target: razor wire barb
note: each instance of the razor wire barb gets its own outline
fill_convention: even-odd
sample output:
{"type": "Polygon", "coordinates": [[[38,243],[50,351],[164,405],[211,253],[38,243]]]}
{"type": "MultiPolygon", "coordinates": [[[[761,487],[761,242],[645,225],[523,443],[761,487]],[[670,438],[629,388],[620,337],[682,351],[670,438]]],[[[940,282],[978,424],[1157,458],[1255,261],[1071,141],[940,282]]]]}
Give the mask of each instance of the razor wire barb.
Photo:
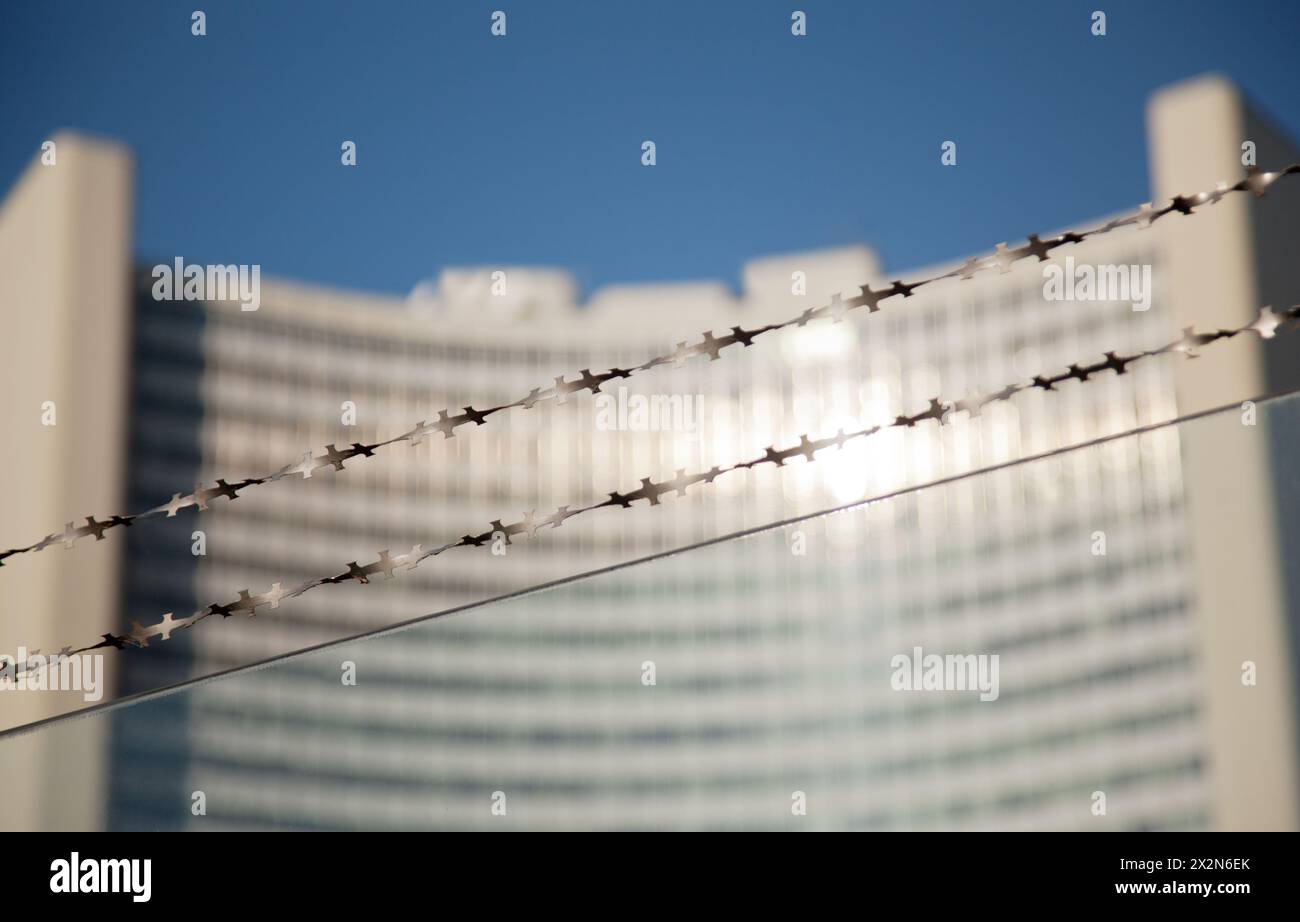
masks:
{"type": "MultiPolygon", "coordinates": [[[[174,633],[216,616],[226,619],[239,612],[254,616],[259,608],[277,608],[282,600],[295,598],[318,587],[355,581],[366,585],[377,573],[391,579],[398,570],[411,570],[425,560],[457,547],[481,547],[496,539],[510,544],[515,536],[535,537],[541,528],[559,528],[566,520],[604,508],[629,509],[640,501],[656,507],[666,495],[684,496],[689,488],[699,484],[711,484],[720,476],[769,464],[780,467],[798,457],[814,463],[817,452],[863,438],[888,428],[911,428],[931,419],[938,425],[949,424],[956,413],[964,412],[974,417],[990,404],[1006,401],[1024,391],[1052,392],[1069,381],[1084,383],[1107,371],[1121,376],[1136,362],[1168,353],[1195,359],[1199,348],[1246,333],[1254,333],[1264,340],[1291,329],[1300,316],[1300,303],[1280,311],[1266,305],[1253,321],[1234,328],[1198,334],[1192,326],[1184,329],[1180,337],[1157,348],[1122,355],[1114,351],[1104,352],[1101,360],[1083,364],[1075,363],[1055,375],[1037,375],[994,391],[953,401],[931,398],[926,408],[912,415],[897,415],[893,421],[817,439],[802,434],[798,444],[785,448],[769,445],[755,458],[689,474],[683,469],[664,482],[642,477],[638,488],[629,492],[610,492],[605,500],[576,508],[566,505],[539,519],[534,510],[510,525],[494,519],[486,531],[428,548],[418,544],[395,556],[387,548],[378,552],[377,560],[364,565],[352,560],[344,571],[332,576],[310,579],[286,591],[278,581],[266,592],[254,594],[241,589],[233,602],[212,604],[180,619],[166,612],[158,623],[146,626],[134,620],[130,631],[120,634],[104,633],[97,643],[79,648],[64,647],[57,655],[70,656],[104,648],[150,647],[150,640],[169,641],[174,633]]],[[[16,672],[41,668],[30,658],[16,672]]]]}
{"type": "Polygon", "coordinates": [[[1053,250],[1128,226],[1148,227],[1171,212],[1190,216],[1199,205],[1214,204],[1231,193],[1249,191],[1262,198],[1270,186],[1285,176],[1300,172],[1300,162],[1270,173],[1253,169],[1237,183],[1219,182],[1212,191],[1176,196],[1160,209],[1146,203],[1135,211],[1084,232],[1069,231],[1043,239],[1037,234],[1029,234],[1026,244],[1012,249],[1000,242],[992,255],[968,258],[962,265],[947,272],[909,282],[897,280],[878,291],[863,283],[858,294],[847,298],[835,293],[827,304],[805,310],[796,317],[748,330],[736,325],[726,334],[715,338],[713,330],[705,331],[697,343],[679,342],[674,350],[628,368],[614,367],[599,375],[583,368],[572,381],[560,374],[549,387],[535,387],[518,400],[480,410],[468,405],[459,413],[441,409],[435,421],[420,420],[412,429],[387,440],[369,444],[354,442],[341,449],[331,442],[322,453],[304,452],[299,460],[264,476],[237,480],[217,479],[212,486],[197,483],[189,494],[174,493],[169,501],[136,514],[114,515],[102,520],[87,515],[85,525],[68,522],[62,532],[50,533],[36,543],[0,551],[0,567],[9,556],[37,552],[58,544],[70,549],[77,540],[90,534],[103,541],[106,531],[156,517],[173,517],[182,509],[193,506],[206,511],[209,501],[219,498],[235,501],[244,490],[293,476],[308,478],[322,469],[344,470],[348,459],[373,456],[375,452],[403,441],[415,445],[436,432],[449,439],[461,425],[483,426],[489,417],[516,408],[531,409],[540,403],[584,391],[599,393],[604,384],[666,365],[680,365],[690,358],[707,354],[711,362],[720,358],[722,350],[734,345],[749,347],[759,336],[831,317],[837,323],[851,310],[867,307],[869,314],[879,311],[881,302],[896,297],[908,298],[919,288],[949,278],[967,279],[995,266],[1008,273],[1013,263],[1031,256],[1045,262],[1053,250]]]}

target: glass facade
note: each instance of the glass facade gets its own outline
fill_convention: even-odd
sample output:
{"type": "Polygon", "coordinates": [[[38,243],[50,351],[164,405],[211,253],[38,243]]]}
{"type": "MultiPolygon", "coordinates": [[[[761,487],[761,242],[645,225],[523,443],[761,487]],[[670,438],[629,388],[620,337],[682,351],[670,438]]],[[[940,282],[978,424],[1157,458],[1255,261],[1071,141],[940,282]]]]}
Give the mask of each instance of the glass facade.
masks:
{"type": "MultiPolygon", "coordinates": [[[[1171,428],[661,560],[305,657],[116,713],[111,821],[114,826],[465,827],[492,821],[484,803],[501,790],[520,826],[762,827],[790,822],[793,791],[809,795],[808,822],[830,828],[1088,826],[1087,793],[1111,787],[1132,806],[1118,822],[1128,828],[1204,826],[1208,814],[1178,430],[1171,428]],[[916,649],[1000,655],[1003,685],[999,699],[895,694],[887,681],[892,656],[916,649]],[[186,789],[226,806],[194,818],[186,789]],[[356,663],[357,686],[340,683],[343,660],[356,663]]],[[[1037,266],[940,285],[877,314],[790,330],[713,361],[655,370],[606,395],[700,398],[703,420],[654,432],[602,427],[592,395],[498,416],[489,425],[259,491],[132,536],[126,610],[153,616],[346,569],[346,564],[483,531],[494,516],[505,522],[690,471],[905,413],[1102,356],[1160,345],[1170,337],[1167,304],[1045,303],[1037,266]]],[[[445,407],[507,403],[563,373],[637,363],[687,333],[643,315],[623,321],[564,305],[546,322],[492,328],[362,302],[319,306],[271,287],[256,315],[218,304],[182,310],[141,297],[136,313],[136,493],[143,504],[152,485],[267,473],[321,445],[386,438],[445,407]],[[356,406],[356,425],[344,425],[345,400],[356,406]]],[[[326,587],[250,619],[213,620],[169,644],[125,654],[126,692],[229,669],[765,524],[965,473],[1171,417],[1176,411],[1168,356],[1048,394],[1033,391],[942,427],[891,428],[817,459],[733,474],[652,507],[599,511],[496,553],[458,548],[394,579],[326,587]]],[[[1131,238],[1078,246],[1077,259],[1160,266],[1154,242],[1131,238]]],[[[750,310],[795,313],[805,305],[790,297],[702,312],[699,328],[754,322],[750,310]]]]}

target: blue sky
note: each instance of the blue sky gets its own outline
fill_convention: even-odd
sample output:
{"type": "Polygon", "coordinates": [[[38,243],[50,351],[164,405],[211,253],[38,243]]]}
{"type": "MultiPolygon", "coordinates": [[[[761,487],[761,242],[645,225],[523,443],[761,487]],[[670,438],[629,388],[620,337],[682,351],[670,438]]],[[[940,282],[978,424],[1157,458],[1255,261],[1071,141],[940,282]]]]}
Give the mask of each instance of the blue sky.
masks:
{"type": "Polygon", "coordinates": [[[1148,197],[1143,105],[1153,88],[1206,71],[1227,74],[1288,133],[1300,138],[1300,82],[1293,69],[1300,38],[1300,3],[1120,2],[820,2],[546,2],[364,3],[191,0],[187,3],[4,3],[0,11],[0,187],[6,190],[52,132],[71,127],[123,140],[137,156],[136,250],[140,258],[259,263],[266,274],[401,294],[447,265],[539,264],[569,268],[586,289],[613,282],[714,278],[735,284],[743,262],[756,255],[854,243],[873,245],[892,269],[948,259],[1135,204],[1148,197]],[[347,138],[358,143],[358,167],[341,167],[339,146],[347,138]],[[958,167],[939,166],[939,144],[958,141],[958,167]],[[190,36],[190,11],[207,11],[207,37],[190,36]],[[507,37],[488,35],[493,9],[507,12],[507,37]],[[808,13],[808,36],[790,36],[790,12],[808,13]],[[1106,10],[1108,35],[1090,35],[1090,11],[1106,10]],[[656,141],[658,166],[640,166],[640,144],[656,141]]]}

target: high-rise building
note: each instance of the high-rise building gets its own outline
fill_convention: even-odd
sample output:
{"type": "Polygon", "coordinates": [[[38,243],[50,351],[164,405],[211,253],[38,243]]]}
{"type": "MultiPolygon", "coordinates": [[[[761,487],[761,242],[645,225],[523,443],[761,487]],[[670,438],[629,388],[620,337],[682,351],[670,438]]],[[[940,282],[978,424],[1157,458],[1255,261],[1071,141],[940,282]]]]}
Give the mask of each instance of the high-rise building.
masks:
{"type": "MultiPolygon", "coordinates": [[[[1226,446],[1169,428],[1041,465],[973,478],[759,538],[732,541],[348,647],[359,684],[341,686],[339,657],[304,657],[0,744],[0,762],[23,766],[29,807],[6,795],[7,826],[108,824],[121,827],[493,828],[492,795],[505,793],[515,827],[764,827],[790,822],[792,791],[808,797],[807,825],[837,828],[1296,828],[1296,596],[1283,560],[1297,536],[1271,506],[1288,435],[1265,426],[1260,439],[1226,446]],[[890,689],[891,657],[916,648],[1001,655],[1001,693],[995,702],[953,695],[919,701],[890,689]],[[1257,487],[1229,494],[1216,487],[1228,463],[1257,487]],[[1270,678],[1243,696],[1239,676],[1246,659],[1270,678]],[[1112,798],[1104,817],[1091,810],[1097,790],[1112,798]],[[208,812],[190,812],[200,789],[208,812]]],[[[57,612],[14,641],[53,649],[118,626],[344,571],[349,563],[441,542],[664,478],[762,454],[764,446],[823,436],[1101,357],[1162,345],[1186,325],[1238,325],[1270,298],[1295,300],[1300,277],[1278,241],[1297,239],[1300,196],[1282,186],[1262,203],[1243,197],[1057,250],[1051,260],[934,284],[880,310],[784,331],[709,361],[664,366],[590,394],[499,414],[487,423],[246,492],[238,498],[6,565],[5,611],[57,612]],[[1149,298],[1046,301],[1043,265],[1149,267],[1149,298]]],[[[4,544],[17,543],[81,515],[148,508],[196,484],[268,474],[325,445],[379,442],[449,409],[509,404],[565,373],[630,366],[702,333],[781,320],[865,283],[929,277],[952,266],[884,273],[864,247],[764,259],[747,266],[739,294],[712,283],[604,289],[582,304],[564,272],[506,267],[450,271],[401,300],[265,280],[256,312],[235,301],[158,301],[148,259],[129,272],[129,159],[120,150],[68,136],[56,171],[33,165],[0,214],[6,305],[41,305],[7,342],[5,482],[33,484],[5,523],[4,544]],[[39,427],[47,393],[62,413],[58,427],[39,427]],[[92,271],[112,284],[80,291],[92,271]]],[[[119,695],[130,695],[794,516],[928,482],[1288,386],[1288,343],[1220,345],[1188,368],[1164,357],[1051,393],[1030,392],[949,424],[890,429],[804,463],[734,473],[657,505],[603,510],[503,548],[456,549],[394,579],[327,586],[251,618],[212,619],[170,642],[109,656],[119,695]]],[[[1151,104],[1153,198],[1203,189],[1240,174],[1242,142],[1253,141],[1264,167],[1300,158],[1221,81],[1207,78],[1161,92],[1151,104]]],[[[77,706],[52,697],[8,713],[10,726],[77,706]]]]}

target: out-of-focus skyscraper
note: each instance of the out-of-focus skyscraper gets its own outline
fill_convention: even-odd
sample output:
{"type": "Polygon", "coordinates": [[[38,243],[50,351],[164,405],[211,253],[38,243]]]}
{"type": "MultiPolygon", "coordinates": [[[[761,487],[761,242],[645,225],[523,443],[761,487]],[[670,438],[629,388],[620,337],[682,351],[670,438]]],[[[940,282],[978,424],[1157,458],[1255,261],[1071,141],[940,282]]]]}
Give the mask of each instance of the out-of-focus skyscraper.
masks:
{"type": "MultiPolygon", "coordinates": [[[[34,806],[5,825],[381,827],[488,825],[482,786],[527,779],[522,826],[772,826],[788,818],[792,777],[833,807],[820,826],[1090,828],[1087,794],[1099,785],[1121,801],[1107,828],[1296,828],[1293,588],[1283,563],[1291,534],[1269,507],[1284,436],[1267,433],[1252,456],[1253,504],[1215,500],[1223,459],[1170,430],[1074,458],[1064,479],[978,480],[832,522],[805,559],[736,542],[677,562],[670,585],[635,571],[604,577],[589,606],[558,605],[542,594],[527,612],[482,610],[426,631],[371,640],[361,670],[367,693],[321,701],[322,676],[288,664],[116,715],[74,767],[39,734],[0,745],[4,766],[23,764],[34,806]],[[891,654],[958,643],[1003,655],[1001,699],[910,707],[888,689],[891,654]],[[664,681],[645,705],[638,669],[646,658],[690,681],[664,681]],[[1241,696],[1240,663],[1249,658],[1273,679],[1241,696]],[[1087,549],[1098,530],[1124,549],[1098,561],[1087,549]],[[63,800],[79,770],[109,783],[63,800]],[[207,792],[208,816],[190,816],[192,790],[207,792]],[[1215,567],[1232,567],[1231,599],[1215,567]]],[[[872,253],[860,248],[766,259],[747,266],[739,295],[712,283],[602,290],[583,306],[565,273],[503,267],[448,272],[404,301],[265,281],[260,306],[154,300],[148,259],[129,282],[129,159],[114,149],[67,137],[56,172],[34,165],[0,215],[6,313],[49,301],[7,340],[6,384],[4,482],[34,485],[4,522],[6,546],[78,517],[151,507],[195,483],[265,474],[320,446],[384,439],[443,409],[509,403],[562,373],[631,365],[698,333],[779,319],[883,277],[872,253]],[[59,427],[38,428],[44,394],[61,394],[59,427]]],[[[238,500],[17,561],[0,573],[6,611],[59,612],[14,641],[53,649],[109,628],[344,569],[348,563],[431,544],[670,475],[756,455],[767,445],[827,434],[1091,359],[1161,345],[1185,325],[1235,326],[1270,298],[1294,298],[1300,274],[1276,241],[1300,238],[1294,189],[1259,204],[1237,195],[1199,213],[1061,248],[1052,263],[1152,267],[1149,310],[1116,301],[1046,302],[1040,263],[929,286],[875,314],[791,330],[714,361],[662,368],[605,389],[615,405],[654,395],[679,408],[665,431],[606,428],[590,395],[496,416],[489,425],[349,462],[347,470],[248,491],[238,500]]],[[[597,513],[497,554],[456,550],[394,580],[324,588],[264,613],[205,624],[175,641],[109,659],[125,695],[663,550],[1283,387],[1288,345],[1239,341],[1183,367],[1163,358],[1053,394],[1028,393],[943,429],[890,430],[810,464],[736,474],[653,508],[597,513]]],[[[1242,142],[1254,141],[1263,167],[1299,158],[1220,81],[1201,80],[1158,94],[1150,109],[1154,197],[1203,189],[1240,175],[1242,142]]],[[[6,724],[44,717],[26,702],[6,724]]]]}

